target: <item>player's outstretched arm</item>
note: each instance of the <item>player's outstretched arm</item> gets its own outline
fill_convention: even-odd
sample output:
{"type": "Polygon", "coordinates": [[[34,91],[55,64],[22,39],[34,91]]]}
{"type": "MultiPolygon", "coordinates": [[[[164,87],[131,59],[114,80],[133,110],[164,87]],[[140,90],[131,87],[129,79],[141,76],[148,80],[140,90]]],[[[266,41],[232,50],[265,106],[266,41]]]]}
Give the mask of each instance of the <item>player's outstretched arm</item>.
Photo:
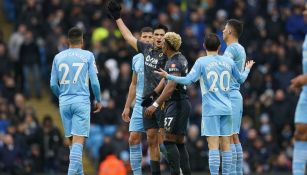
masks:
{"type": "Polygon", "coordinates": [[[58,80],[56,69],[56,66],[53,60],[53,63],[51,73],[50,83],[50,87],[53,93],[56,97],[59,97],[60,93],[59,89],[58,80]]]}
{"type": "Polygon", "coordinates": [[[199,79],[201,72],[200,63],[197,61],[196,61],[193,67],[190,72],[189,72],[187,76],[183,77],[181,77],[173,75],[169,75],[167,72],[160,68],[160,71],[155,71],[153,72],[169,80],[172,80],[176,82],[177,83],[181,84],[188,85],[192,83],[197,81],[199,79]]]}
{"type": "Polygon", "coordinates": [[[254,64],[255,62],[252,60],[248,61],[247,61],[244,72],[241,74],[238,69],[236,65],[235,65],[233,61],[232,68],[232,73],[234,77],[238,82],[238,83],[242,84],[247,78],[250,71],[250,70],[254,64]]]}
{"type": "Polygon", "coordinates": [[[130,120],[130,109],[132,102],[135,98],[136,94],[137,75],[134,71],[132,78],[131,84],[130,84],[127,98],[124,109],[122,113],[122,118],[125,122],[129,122],[130,120]]]}
{"type": "Polygon", "coordinates": [[[124,38],[129,44],[130,45],[136,50],[138,50],[137,47],[137,40],[133,35],[131,32],[124,23],[120,16],[121,7],[119,3],[115,1],[112,0],[108,2],[107,7],[109,11],[110,14],[108,15],[114,20],[115,20],[118,27],[121,33],[124,38]]]}

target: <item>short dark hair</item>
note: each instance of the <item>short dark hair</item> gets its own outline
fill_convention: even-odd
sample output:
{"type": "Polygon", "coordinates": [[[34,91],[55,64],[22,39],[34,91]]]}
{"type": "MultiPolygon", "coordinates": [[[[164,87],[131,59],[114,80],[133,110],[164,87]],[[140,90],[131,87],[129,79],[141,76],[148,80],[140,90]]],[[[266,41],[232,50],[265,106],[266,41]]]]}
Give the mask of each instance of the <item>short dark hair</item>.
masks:
{"type": "Polygon", "coordinates": [[[83,32],[80,28],[76,27],[72,27],[68,32],[68,39],[70,44],[77,44],[81,43],[83,36],[83,32]]]}
{"type": "Polygon", "coordinates": [[[240,21],[236,19],[232,19],[228,20],[226,24],[227,24],[234,29],[234,35],[238,38],[240,37],[243,31],[243,22],[240,21]]]}
{"type": "Polygon", "coordinates": [[[219,48],[220,44],[220,40],[218,36],[219,35],[213,34],[215,33],[211,33],[205,36],[205,43],[204,41],[205,49],[208,51],[217,51],[219,48]]]}
{"type": "Polygon", "coordinates": [[[153,31],[160,29],[164,30],[166,34],[168,31],[168,27],[162,24],[156,24],[158,25],[154,26],[153,31]]]}
{"type": "Polygon", "coordinates": [[[146,32],[151,32],[152,34],[153,30],[151,27],[144,27],[141,29],[141,33],[146,32]]]}

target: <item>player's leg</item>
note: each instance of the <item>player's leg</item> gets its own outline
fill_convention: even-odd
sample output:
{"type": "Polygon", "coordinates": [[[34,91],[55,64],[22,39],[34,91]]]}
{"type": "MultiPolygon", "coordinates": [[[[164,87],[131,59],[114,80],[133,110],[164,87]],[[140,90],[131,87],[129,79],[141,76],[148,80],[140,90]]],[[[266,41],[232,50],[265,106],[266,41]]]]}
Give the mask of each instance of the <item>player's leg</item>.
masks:
{"type": "Polygon", "coordinates": [[[230,143],[231,135],[233,130],[233,126],[232,122],[233,122],[232,116],[221,116],[220,121],[220,131],[222,138],[221,136],[221,141],[222,159],[222,173],[223,175],[227,175],[230,174],[231,170],[232,160],[232,155],[230,143]]]}
{"type": "Polygon", "coordinates": [[[209,149],[209,164],[210,174],[213,175],[217,175],[219,174],[220,160],[219,140],[220,132],[220,116],[211,116],[209,117],[202,117],[201,130],[201,135],[203,136],[207,136],[208,145],[209,149]]]}
{"type": "Polygon", "coordinates": [[[213,175],[217,175],[219,174],[220,160],[219,140],[219,136],[208,136],[207,139],[209,150],[209,164],[210,174],[213,175]]]}
{"type": "Polygon", "coordinates": [[[142,132],[145,132],[143,125],[142,107],[140,105],[136,104],[133,110],[133,114],[132,112],[129,128],[130,135],[129,140],[130,158],[130,162],[132,170],[134,175],[141,175],[142,173],[142,165],[141,167],[142,159],[142,149],[141,140],[142,132]]]}
{"type": "Polygon", "coordinates": [[[73,174],[83,175],[83,165],[82,161],[83,147],[85,139],[85,138],[89,136],[90,124],[90,104],[78,103],[76,103],[71,105],[72,119],[72,129],[71,133],[73,136],[73,140],[72,147],[70,153],[70,158],[69,171],[73,174]]]}
{"type": "MultiPolygon", "coordinates": [[[[160,129],[158,122],[159,120],[155,117],[159,117],[157,114],[157,110],[153,115],[153,116],[149,118],[147,117],[143,117],[143,122],[144,128],[146,131],[147,137],[148,147],[150,154],[150,163],[152,175],[159,175],[161,174],[160,169],[160,157],[159,138],[159,127],[160,129]]],[[[143,115],[144,113],[144,108],[143,110],[143,115]]]]}
{"type": "Polygon", "coordinates": [[[176,143],[177,138],[176,135],[171,134],[167,133],[165,134],[164,145],[165,146],[167,153],[167,159],[170,167],[171,175],[180,175],[180,154],[178,149],[176,143]]]}
{"type": "Polygon", "coordinates": [[[150,154],[150,159],[151,169],[152,175],[157,175],[161,174],[160,171],[160,153],[159,142],[158,129],[156,128],[151,128],[146,130],[147,138],[148,145],[150,154]]]}
{"type": "Polygon", "coordinates": [[[185,138],[188,123],[188,119],[190,114],[191,109],[191,105],[189,101],[187,100],[181,100],[180,106],[178,106],[180,110],[179,111],[178,117],[176,121],[175,132],[173,132],[177,135],[177,139],[176,143],[180,156],[180,167],[183,175],[190,175],[191,173],[191,171],[189,159],[189,155],[184,141],[184,136],[185,138]]]}
{"type": "Polygon", "coordinates": [[[241,144],[238,135],[240,131],[241,122],[243,110],[243,99],[241,94],[239,91],[235,90],[236,91],[231,91],[230,96],[230,98],[232,106],[232,110],[233,130],[233,134],[230,141],[232,154],[232,161],[231,174],[234,174],[243,175],[243,152],[241,144]]]}
{"type": "Polygon", "coordinates": [[[295,140],[294,147],[293,160],[292,169],[293,175],[304,175],[306,170],[307,156],[307,150],[306,152],[307,144],[307,124],[302,124],[297,123],[295,127],[295,132],[294,136],[295,140]]]}
{"type": "Polygon", "coordinates": [[[134,175],[141,175],[142,173],[142,169],[141,165],[142,159],[142,154],[141,137],[142,133],[140,132],[130,132],[129,140],[130,158],[130,162],[132,170],[134,175]]]}
{"type": "Polygon", "coordinates": [[[230,174],[232,175],[236,175],[237,174],[236,171],[237,158],[236,145],[234,143],[234,136],[233,134],[230,138],[230,144],[232,155],[232,161],[231,170],[230,174]]]}

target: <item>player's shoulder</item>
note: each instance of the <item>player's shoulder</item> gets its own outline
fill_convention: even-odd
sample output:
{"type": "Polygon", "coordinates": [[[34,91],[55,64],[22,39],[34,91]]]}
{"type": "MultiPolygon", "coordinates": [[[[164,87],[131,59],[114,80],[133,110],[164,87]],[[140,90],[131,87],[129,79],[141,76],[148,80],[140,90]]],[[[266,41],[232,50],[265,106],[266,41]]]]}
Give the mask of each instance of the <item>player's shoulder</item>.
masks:
{"type": "Polygon", "coordinates": [[[219,55],[221,60],[225,61],[231,64],[234,64],[234,60],[230,58],[227,56],[223,55],[219,55]]]}
{"type": "Polygon", "coordinates": [[[137,53],[139,54],[134,55],[132,59],[132,64],[134,64],[138,62],[138,61],[142,61],[144,59],[144,55],[141,53],[137,53]]]}

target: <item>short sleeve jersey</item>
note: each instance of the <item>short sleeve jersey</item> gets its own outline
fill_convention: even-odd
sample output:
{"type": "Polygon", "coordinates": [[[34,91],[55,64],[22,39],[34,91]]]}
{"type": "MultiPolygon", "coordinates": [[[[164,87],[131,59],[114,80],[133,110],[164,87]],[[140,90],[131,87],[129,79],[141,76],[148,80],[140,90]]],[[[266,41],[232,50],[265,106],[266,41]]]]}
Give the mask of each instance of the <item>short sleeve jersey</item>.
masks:
{"type": "MultiPolygon", "coordinates": [[[[179,76],[186,76],[186,75],[188,72],[188,63],[185,57],[185,56],[180,53],[176,54],[166,62],[165,71],[169,74],[179,73],[179,76]]],[[[187,98],[186,86],[181,84],[177,84],[175,91],[174,91],[169,100],[176,100],[183,99],[187,98]]]]}

